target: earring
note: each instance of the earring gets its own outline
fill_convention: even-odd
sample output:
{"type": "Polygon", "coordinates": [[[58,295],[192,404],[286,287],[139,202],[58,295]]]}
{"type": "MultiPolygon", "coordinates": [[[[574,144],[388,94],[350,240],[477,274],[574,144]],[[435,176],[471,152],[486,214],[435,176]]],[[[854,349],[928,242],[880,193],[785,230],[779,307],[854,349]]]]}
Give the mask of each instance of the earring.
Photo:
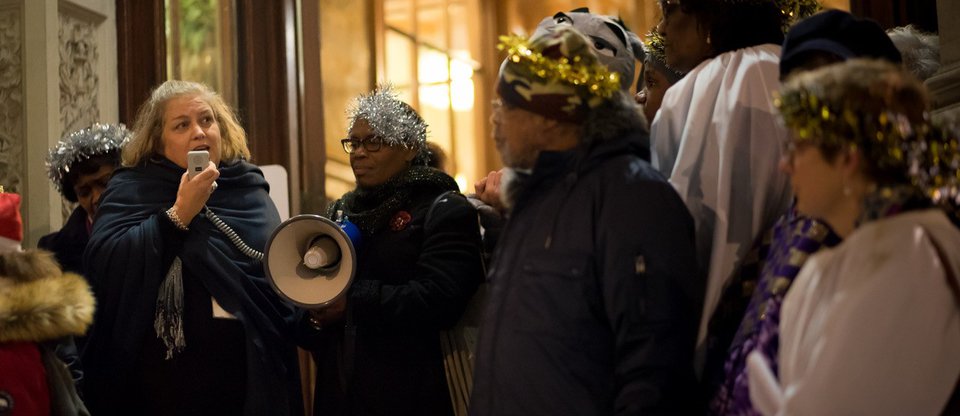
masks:
{"type": "Polygon", "coordinates": [[[706,39],[706,43],[709,45],[713,43],[712,42],[711,36],[709,33],[706,39]]]}

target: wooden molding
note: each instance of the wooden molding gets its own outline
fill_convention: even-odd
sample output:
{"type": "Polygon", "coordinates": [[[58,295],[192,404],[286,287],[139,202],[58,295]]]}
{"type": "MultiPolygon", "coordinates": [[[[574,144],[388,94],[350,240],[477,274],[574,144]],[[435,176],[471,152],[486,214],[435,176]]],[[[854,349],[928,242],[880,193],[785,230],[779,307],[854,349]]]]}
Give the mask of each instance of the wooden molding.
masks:
{"type": "Polygon", "coordinates": [[[147,99],[152,89],[166,79],[166,45],[164,27],[164,0],[116,0],[117,42],[119,109],[119,121],[132,127],[137,111],[142,103],[147,99]]]}

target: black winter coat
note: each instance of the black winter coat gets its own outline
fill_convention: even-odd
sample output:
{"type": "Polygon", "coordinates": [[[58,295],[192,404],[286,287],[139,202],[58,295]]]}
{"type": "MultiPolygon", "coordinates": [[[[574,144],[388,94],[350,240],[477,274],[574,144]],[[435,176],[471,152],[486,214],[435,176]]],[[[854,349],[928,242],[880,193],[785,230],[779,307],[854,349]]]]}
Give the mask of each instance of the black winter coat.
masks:
{"type": "Polygon", "coordinates": [[[352,315],[353,329],[345,329],[344,325],[325,327],[318,332],[302,324],[301,342],[314,353],[318,368],[314,415],[453,415],[440,347],[439,332],[453,326],[460,318],[468,302],[483,278],[479,229],[476,209],[460,194],[452,194],[437,200],[444,189],[418,188],[411,201],[400,210],[411,214],[409,223],[397,230],[387,227],[364,237],[358,251],[358,269],[348,296],[347,313],[352,315]],[[426,222],[427,212],[436,199],[437,204],[426,222]]]}
{"type": "Polygon", "coordinates": [[[73,211],[64,226],[59,230],[41,237],[38,242],[38,247],[53,252],[63,270],[79,274],[83,274],[83,255],[90,236],[87,226],[87,213],[81,206],[77,206],[73,211]]]}
{"type": "Polygon", "coordinates": [[[671,186],[644,160],[643,136],[638,134],[597,144],[588,151],[542,152],[531,175],[523,178],[508,222],[502,233],[489,274],[492,290],[480,331],[470,414],[475,415],[615,415],[686,414],[694,404],[695,380],[692,361],[704,291],[704,279],[697,273],[694,244],[694,224],[685,206],[671,186]]]}
{"type": "MultiPolygon", "coordinates": [[[[64,226],[59,230],[41,237],[38,242],[38,248],[53,252],[57,261],[63,270],[83,275],[83,256],[90,234],[87,225],[87,213],[81,206],[77,206],[73,211],[64,226]]],[[[83,374],[79,355],[85,341],[85,337],[68,337],[51,342],[47,347],[53,349],[58,357],[67,365],[73,379],[79,389],[83,374]]]]}

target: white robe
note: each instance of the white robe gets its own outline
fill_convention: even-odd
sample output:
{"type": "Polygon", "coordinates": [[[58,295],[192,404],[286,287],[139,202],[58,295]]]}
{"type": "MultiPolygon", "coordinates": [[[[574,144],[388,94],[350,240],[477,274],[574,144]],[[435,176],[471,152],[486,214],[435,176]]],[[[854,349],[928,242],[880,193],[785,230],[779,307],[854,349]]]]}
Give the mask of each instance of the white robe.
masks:
{"type": "Polygon", "coordinates": [[[697,345],[702,345],[706,335],[707,324],[729,279],[757,237],[772,225],[788,208],[791,196],[787,175],[778,171],[778,162],[788,135],[773,104],[774,94],[779,88],[779,46],[767,44],[728,52],[700,64],[676,84],[668,89],[651,127],[652,165],[667,177],[685,202],[695,221],[698,263],[707,274],[707,287],[697,345]]]}
{"type": "Polygon", "coordinates": [[[937,209],[905,213],[864,225],[836,248],[824,250],[811,257],[800,272],[783,302],[780,332],[780,381],[776,380],[762,355],[753,352],[748,360],[751,401],[765,415],[938,415],[947,403],[960,374],[960,308],[948,284],[948,270],[960,277],[960,232],[937,209]]]}

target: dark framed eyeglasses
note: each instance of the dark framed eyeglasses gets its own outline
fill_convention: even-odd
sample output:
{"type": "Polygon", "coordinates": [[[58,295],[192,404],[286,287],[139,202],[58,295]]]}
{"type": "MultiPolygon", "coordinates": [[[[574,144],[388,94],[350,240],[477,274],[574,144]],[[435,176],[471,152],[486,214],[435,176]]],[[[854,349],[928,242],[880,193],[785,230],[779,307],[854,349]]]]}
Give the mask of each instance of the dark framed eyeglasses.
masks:
{"type": "Polygon", "coordinates": [[[346,153],[351,154],[355,152],[361,145],[366,152],[375,152],[380,150],[383,144],[383,139],[378,136],[373,136],[362,140],[358,139],[347,138],[341,140],[342,147],[346,153]]]}

